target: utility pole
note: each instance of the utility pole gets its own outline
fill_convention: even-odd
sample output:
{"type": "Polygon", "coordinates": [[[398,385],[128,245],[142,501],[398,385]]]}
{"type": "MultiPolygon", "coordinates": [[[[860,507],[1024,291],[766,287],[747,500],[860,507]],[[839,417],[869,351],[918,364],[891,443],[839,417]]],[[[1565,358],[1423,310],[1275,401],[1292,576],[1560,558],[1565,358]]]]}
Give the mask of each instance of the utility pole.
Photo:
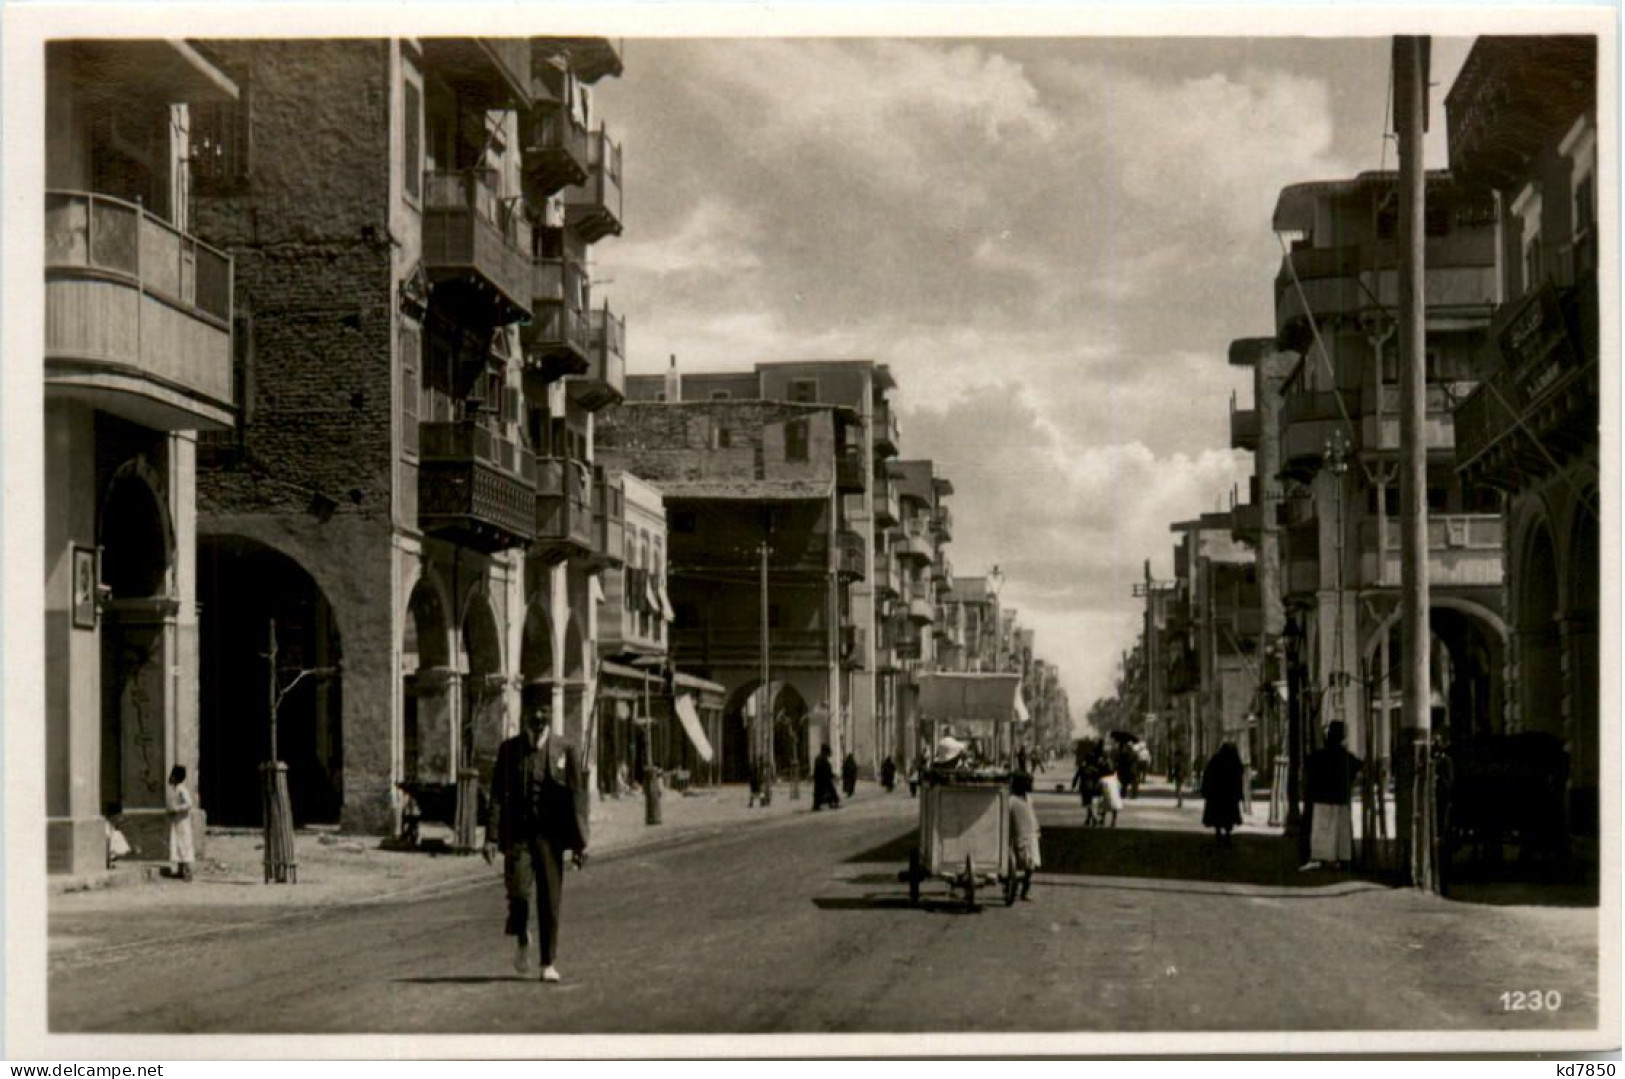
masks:
{"type": "Polygon", "coordinates": [[[1431,38],[1396,35],[1392,46],[1393,94],[1399,158],[1399,356],[1401,372],[1400,432],[1401,454],[1401,554],[1403,669],[1402,763],[1410,775],[1401,777],[1400,792],[1409,788],[1408,806],[1401,807],[1401,827],[1409,832],[1409,877],[1413,887],[1438,892],[1430,722],[1429,586],[1427,552],[1425,405],[1425,176],[1422,157],[1431,38]]]}
{"type": "Polygon", "coordinates": [[[760,758],[764,806],[770,804],[774,757],[773,737],[772,696],[770,680],[769,623],[769,577],[768,572],[770,547],[765,538],[759,546],[759,640],[761,671],[761,687],[757,713],[757,750],[760,758]]]}

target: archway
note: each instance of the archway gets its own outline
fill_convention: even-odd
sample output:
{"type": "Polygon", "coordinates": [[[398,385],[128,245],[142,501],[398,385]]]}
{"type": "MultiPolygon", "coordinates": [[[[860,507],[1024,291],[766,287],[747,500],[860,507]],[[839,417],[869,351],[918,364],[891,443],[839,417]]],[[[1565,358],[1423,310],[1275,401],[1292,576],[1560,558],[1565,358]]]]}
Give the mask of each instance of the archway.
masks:
{"type": "Polygon", "coordinates": [[[240,827],[262,824],[259,765],[269,759],[270,677],[267,660],[270,629],[274,619],[282,685],[298,670],[325,669],[331,674],[303,679],[283,700],[278,713],[278,755],[286,764],[295,823],[338,823],[343,800],[343,773],[341,644],[332,608],[309,574],[296,561],[267,546],[239,537],[215,536],[200,538],[197,565],[200,606],[200,758],[199,797],[212,822],[240,827]]]}
{"type": "MultiPolygon", "coordinates": [[[[1430,597],[1430,724],[1435,730],[1446,729],[1454,742],[1505,734],[1502,675],[1506,646],[1504,624],[1491,610],[1459,597],[1437,596],[1430,597]]],[[[1403,725],[1404,661],[1401,612],[1396,608],[1367,639],[1363,654],[1363,671],[1368,689],[1368,707],[1371,717],[1371,738],[1359,753],[1386,756],[1393,751],[1392,739],[1403,725]]]]}
{"type": "Polygon", "coordinates": [[[99,583],[105,597],[101,637],[101,797],[103,813],[112,817],[131,809],[161,809],[165,804],[166,754],[170,739],[166,729],[171,681],[167,675],[166,623],[178,610],[171,571],[174,555],[172,526],[157,475],[138,457],[114,472],[102,502],[98,525],[101,552],[99,581],[77,586],[92,592],[99,583]]]}
{"type": "Polygon", "coordinates": [[[522,695],[522,710],[527,713],[537,704],[551,706],[553,688],[557,680],[550,614],[547,606],[539,597],[530,603],[522,633],[521,644],[520,671],[523,680],[522,695]]]}
{"type": "Polygon", "coordinates": [[[1557,620],[1560,595],[1554,546],[1549,529],[1543,522],[1536,524],[1525,544],[1519,574],[1514,578],[1518,587],[1519,698],[1521,727],[1525,730],[1537,730],[1563,737],[1561,649],[1560,630],[1557,620]]]}
{"type": "Polygon", "coordinates": [[[409,782],[446,782],[450,777],[450,672],[448,621],[442,596],[432,579],[427,576],[416,583],[409,601],[402,655],[403,699],[403,778],[409,782]]]}
{"type": "Polygon", "coordinates": [[[465,672],[462,717],[459,742],[462,766],[479,769],[482,785],[488,789],[497,751],[503,736],[504,681],[499,630],[494,612],[484,592],[480,590],[471,595],[462,625],[460,667],[465,672]]]}

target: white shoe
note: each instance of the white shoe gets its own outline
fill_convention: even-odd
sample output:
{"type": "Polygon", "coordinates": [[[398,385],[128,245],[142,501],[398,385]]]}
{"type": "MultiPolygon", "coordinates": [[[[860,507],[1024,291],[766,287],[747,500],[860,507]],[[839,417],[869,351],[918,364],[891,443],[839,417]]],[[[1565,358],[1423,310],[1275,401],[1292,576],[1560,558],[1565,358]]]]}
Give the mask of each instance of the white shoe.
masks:
{"type": "Polygon", "coordinates": [[[561,976],[554,965],[549,964],[542,968],[540,976],[541,981],[551,983],[556,983],[561,981],[561,976]]]}
{"type": "Polygon", "coordinates": [[[531,959],[530,948],[527,943],[519,943],[516,948],[513,961],[514,970],[521,976],[529,975],[531,969],[531,959]]]}
{"type": "Polygon", "coordinates": [[[1312,860],[1299,867],[1299,871],[1308,871],[1318,869],[1322,867],[1322,862],[1312,860]]]}

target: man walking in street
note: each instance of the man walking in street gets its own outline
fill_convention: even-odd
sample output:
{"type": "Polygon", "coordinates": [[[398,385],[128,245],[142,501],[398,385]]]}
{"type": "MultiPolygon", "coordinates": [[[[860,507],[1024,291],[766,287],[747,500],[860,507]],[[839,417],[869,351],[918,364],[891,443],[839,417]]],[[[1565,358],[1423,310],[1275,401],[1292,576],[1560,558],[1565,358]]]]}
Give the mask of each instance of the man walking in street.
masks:
{"type": "Polygon", "coordinates": [[[504,874],[508,903],[506,933],[517,938],[514,967],[522,976],[530,973],[530,910],[534,907],[539,941],[542,982],[559,982],[560,976],[554,965],[557,948],[565,853],[571,852],[577,869],[585,866],[589,802],[586,775],[576,746],[551,731],[550,708],[537,704],[526,715],[525,730],[500,744],[494,772],[484,855],[489,864],[499,848],[504,858],[504,874]]]}

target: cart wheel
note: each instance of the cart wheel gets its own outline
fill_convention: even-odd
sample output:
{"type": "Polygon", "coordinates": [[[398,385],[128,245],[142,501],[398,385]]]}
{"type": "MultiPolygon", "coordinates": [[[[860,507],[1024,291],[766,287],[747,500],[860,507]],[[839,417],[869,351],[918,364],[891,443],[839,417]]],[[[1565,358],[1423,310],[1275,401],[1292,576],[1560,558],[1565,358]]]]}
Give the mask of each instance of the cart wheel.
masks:
{"type": "Polygon", "coordinates": [[[1019,882],[1015,865],[1013,861],[1008,867],[1003,882],[1003,894],[1004,902],[1007,907],[1012,906],[1016,900],[1019,887],[1019,882]]]}
{"type": "Polygon", "coordinates": [[[976,879],[971,856],[967,855],[965,867],[964,885],[967,909],[973,911],[977,909],[975,900],[976,892],[976,879]]]}
{"type": "Polygon", "coordinates": [[[909,898],[912,905],[919,905],[921,880],[920,855],[918,848],[911,848],[909,855],[908,879],[909,887],[909,898]]]}

